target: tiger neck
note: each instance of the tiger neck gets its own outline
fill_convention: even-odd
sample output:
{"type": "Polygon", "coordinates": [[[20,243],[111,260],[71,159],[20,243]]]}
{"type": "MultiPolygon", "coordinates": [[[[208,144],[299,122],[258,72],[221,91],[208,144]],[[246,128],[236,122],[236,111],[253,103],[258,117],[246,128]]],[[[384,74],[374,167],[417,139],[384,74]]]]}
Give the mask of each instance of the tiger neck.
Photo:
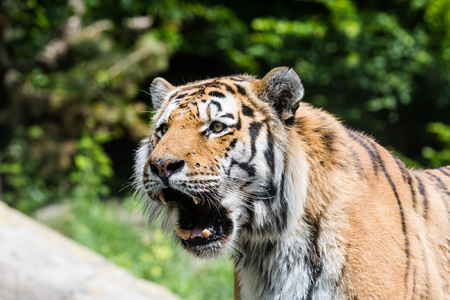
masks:
{"type": "MultiPolygon", "coordinates": [[[[293,299],[302,299],[311,297],[320,281],[325,282],[320,285],[327,287],[326,283],[334,280],[331,269],[326,265],[326,261],[344,262],[342,250],[330,249],[329,245],[336,245],[340,237],[339,233],[324,232],[330,228],[336,229],[330,222],[330,218],[323,218],[336,196],[345,194],[342,186],[346,179],[351,177],[353,163],[348,155],[345,128],[331,116],[304,104],[297,112],[295,124],[288,131],[288,140],[285,156],[284,188],[278,191],[277,200],[286,202],[286,217],[288,221],[284,231],[278,235],[272,235],[267,239],[261,238],[261,233],[241,242],[239,246],[243,254],[236,262],[236,268],[241,273],[243,293],[247,295],[259,295],[261,299],[275,299],[280,294],[293,299]],[[328,245],[320,238],[326,235],[328,245]],[[299,277],[307,279],[299,283],[299,277]],[[324,252],[329,258],[323,259],[324,252]]],[[[330,297],[337,291],[331,290],[321,291],[322,295],[329,293],[330,297]]]]}
{"type": "Polygon", "coordinates": [[[280,177],[273,181],[279,182],[272,203],[251,203],[255,205],[261,205],[267,213],[260,216],[253,216],[253,226],[242,231],[243,240],[260,242],[266,240],[270,243],[276,240],[285,240],[285,236],[298,236],[298,231],[308,231],[326,213],[329,206],[337,197],[341,198],[349,193],[355,183],[353,178],[358,178],[359,174],[348,142],[349,140],[346,128],[332,116],[307,104],[302,104],[297,111],[294,124],[286,130],[286,145],[284,149],[284,164],[278,173],[280,177]]]}
{"type": "MultiPolygon", "coordinates": [[[[289,134],[289,143],[287,156],[302,161],[307,167],[307,172],[302,168],[295,167],[296,171],[291,172],[290,176],[295,178],[299,176],[307,177],[307,183],[306,190],[299,186],[294,186],[291,195],[293,199],[292,205],[299,207],[297,220],[301,219],[309,223],[319,219],[326,213],[327,209],[337,196],[341,198],[349,192],[345,187],[353,186],[355,178],[359,177],[354,159],[351,155],[352,152],[349,147],[347,130],[336,118],[325,112],[306,104],[302,104],[296,114],[296,121],[289,134]],[[298,205],[298,197],[299,191],[306,194],[301,200],[301,205],[298,205]]],[[[285,167],[289,170],[289,158],[285,167]]]]}

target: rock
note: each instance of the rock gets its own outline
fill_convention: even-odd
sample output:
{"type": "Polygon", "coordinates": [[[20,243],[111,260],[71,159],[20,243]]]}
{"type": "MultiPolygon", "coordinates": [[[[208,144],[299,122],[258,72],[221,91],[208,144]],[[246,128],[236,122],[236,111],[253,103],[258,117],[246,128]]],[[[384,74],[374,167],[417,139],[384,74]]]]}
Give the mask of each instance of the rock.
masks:
{"type": "Polygon", "coordinates": [[[115,265],[99,255],[41,224],[20,212],[9,207],[4,203],[0,201],[0,300],[63,300],[129,300],[179,300],[179,298],[167,290],[151,282],[136,278],[126,270],[115,265]]]}

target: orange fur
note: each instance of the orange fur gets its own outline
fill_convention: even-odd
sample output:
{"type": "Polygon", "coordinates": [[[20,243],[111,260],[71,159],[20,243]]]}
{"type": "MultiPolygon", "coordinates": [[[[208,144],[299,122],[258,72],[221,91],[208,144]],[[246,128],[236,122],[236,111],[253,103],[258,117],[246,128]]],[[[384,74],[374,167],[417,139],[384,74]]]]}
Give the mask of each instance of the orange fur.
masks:
{"type": "Polygon", "coordinates": [[[450,206],[450,178],[435,170],[428,171],[431,175],[425,171],[408,169],[390,153],[367,136],[355,133],[356,139],[352,139],[341,124],[331,116],[306,104],[302,104],[296,112],[297,124],[291,139],[299,139],[303,141],[302,147],[305,152],[309,153],[308,160],[311,170],[307,202],[305,209],[311,219],[321,218],[325,234],[340,231],[342,244],[338,246],[345,249],[346,263],[342,278],[348,298],[354,297],[365,299],[389,299],[412,298],[447,299],[450,295],[450,227],[448,206],[450,206]],[[324,133],[333,135],[332,149],[327,149],[321,139],[324,133]],[[376,161],[377,166],[375,171],[370,151],[375,155],[379,155],[376,161]],[[421,179],[426,195],[422,195],[417,181],[421,179]],[[359,156],[358,160],[353,159],[355,155],[359,156]]]}

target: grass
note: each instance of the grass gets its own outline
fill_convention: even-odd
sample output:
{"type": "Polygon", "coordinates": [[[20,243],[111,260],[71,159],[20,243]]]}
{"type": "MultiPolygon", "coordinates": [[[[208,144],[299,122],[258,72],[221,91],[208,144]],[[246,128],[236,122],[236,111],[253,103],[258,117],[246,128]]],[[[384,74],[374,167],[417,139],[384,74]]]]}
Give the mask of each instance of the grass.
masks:
{"type": "Polygon", "coordinates": [[[91,202],[80,200],[67,203],[68,210],[45,223],[50,226],[82,244],[103,255],[118,265],[130,270],[135,276],[150,280],[168,288],[183,299],[190,300],[215,299],[232,299],[233,278],[232,271],[232,263],[226,258],[213,261],[201,261],[192,257],[173,242],[171,238],[164,235],[158,224],[150,226],[132,216],[139,216],[141,212],[133,199],[127,199],[123,203],[95,201],[91,202]]]}

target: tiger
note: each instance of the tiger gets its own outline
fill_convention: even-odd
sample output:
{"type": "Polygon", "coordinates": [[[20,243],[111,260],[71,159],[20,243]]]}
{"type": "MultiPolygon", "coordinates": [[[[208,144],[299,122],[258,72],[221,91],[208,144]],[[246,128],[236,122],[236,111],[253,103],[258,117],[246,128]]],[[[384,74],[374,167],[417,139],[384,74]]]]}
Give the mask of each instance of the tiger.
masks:
{"type": "Polygon", "coordinates": [[[427,170],[411,169],[392,153],[381,146],[370,136],[346,126],[333,115],[304,101],[304,86],[297,72],[293,68],[279,67],[272,70],[261,79],[247,74],[212,78],[174,86],[162,78],[155,78],[149,87],[154,111],[149,135],[142,140],[136,152],[133,175],[136,192],[141,196],[150,222],[160,217],[163,230],[187,251],[196,257],[211,259],[225,255],[230,257],[234,268],[234,299],[248,300],[301,299],[450,299],[450,166],[427,170]]]}

